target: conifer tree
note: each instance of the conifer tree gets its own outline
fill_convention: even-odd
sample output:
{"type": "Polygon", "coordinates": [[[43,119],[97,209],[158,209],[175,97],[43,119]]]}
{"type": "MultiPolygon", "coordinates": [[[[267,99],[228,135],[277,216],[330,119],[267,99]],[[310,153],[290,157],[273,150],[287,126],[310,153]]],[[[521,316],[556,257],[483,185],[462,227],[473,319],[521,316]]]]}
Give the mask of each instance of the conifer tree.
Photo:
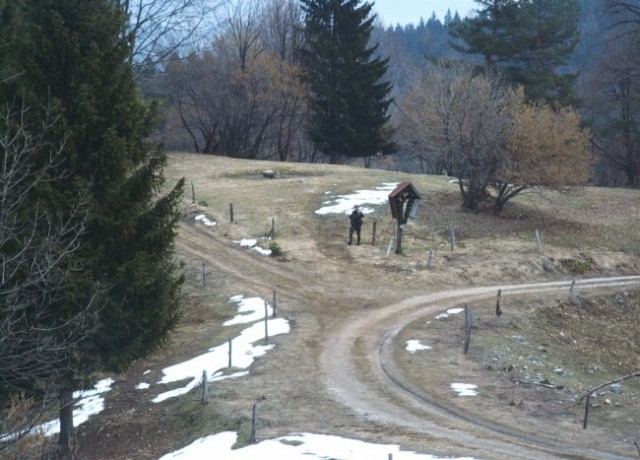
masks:
{"type": "Polygon", "coordinates": [[[358,0],[302,0],[302,7],[305,17],[304,44],[301,50],[301,57],[305,78],[311,89],[311,118],[308,130],[311,139],[318,149],[326,155],[331,163],[336,163],[343,157],[370,157],[380,152],[393,152],[393,146],[389,140],[390,133],[386,127],[389,115],[391,83],[384,80],[389,60],[376,56],[377,45],[370,46],[369,42],[375,16],[371,14],[372,4],[358,0]]]}
{"type": "MultiPolygon", "coordinates": [[[[159,195],[166,155],[160,146],[148,141],[156,120],[155,109],[144,102],[137,88],[131,61],[134,37],[126,33],[127,17],[117,0],[17,0],[18,14],[0,15],[4,26],[16,31],[3,49],[4,73],[12,76],[0,84],[0,103],[18,103],[30,109],[25,116],[28,125],[37,126],[44,115],[45,107],[56,106],[57,128],[48,134],[50,142],[63,146],[61,156],[67,175],[64,181],[48,181],[41,191],[50,209],[61,209],[69,205],[69,197],[88,189],[86,227],[74,257],[85,268],[69,277],[63,296],[51,300],[50,308],[62,317],[87,304],[99,293],[102,300],[100,309],[95,311],[96,331],[83,341],[68,372],[58,378],[61,402],[61,445],[66,448],[73,433],[71,398],[72,391],[87,383],[95,371],[123,371],[136,359],[147,355],[163,344],[178,318],[178,297],[181,281],[172,262],[173,244],[178,216],[177,205],[182,193],[182,180],[164,195],[159,195]]],[[[34,165],[47,159],[34,157],[34,165]]]]}
{"type": "Polygon", "coordinates": [[[452,35],[456,40],[453,44],[454,48],[469,54],[482,56],[486,66],[497,66],[504,70],[511,82],[524,87],[527,101],[544,101],[556,105],[573,105],[577,100],[574,86],[577,75],[568,68],[568,60],[579,42],[578,22],[580,13],[580,5],[578,0],[475,0],[480,6],[477,16],[467,18],[452,27],[452,35]]]}

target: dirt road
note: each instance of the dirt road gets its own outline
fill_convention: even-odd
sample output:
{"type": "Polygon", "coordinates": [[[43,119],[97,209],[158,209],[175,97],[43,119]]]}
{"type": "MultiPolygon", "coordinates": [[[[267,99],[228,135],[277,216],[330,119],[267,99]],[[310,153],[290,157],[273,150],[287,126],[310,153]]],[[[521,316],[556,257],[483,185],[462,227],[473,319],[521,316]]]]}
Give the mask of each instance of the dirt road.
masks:
{"type": "MultiPolygon", "coordinates": [[[[369,423],[374,424],[377,438],[421,448],[428,452],[451,455],[467,455],[487,459],[525,458],[530,459],[566,458],[621,459],[630,457],[583,446],[583,438],[563,439],[561,434],[555,439],[537,436],[534,422],[529,429],[502,425],[499,420],[489,421],[472,413],[439,402],[438,397],[416,386],[404,376],[402,368],[394,361],[393,350],[398,333],[411,322],[465,301],[492,298],[500,288],[505,296],[515,296],[535,292],[551,293],[569,290],[569,281],[468,288],[455,288],[419,295],[413,283],[405,282],[401,276],[389,277],[384,288],[372,291],[368,273],[355,274],[346,248],[325,249],[323,259],[318,261],[324,268],[320,277],[316,265],[295,261],[281,262],[244,251],[210,232],[184,223],[177,245],[179,251],[205,261],[228,279],[268,295],[275,286],[291,311],[284,310],[296,323],[295,338],[282,344],[279,358],[296,360],[300,365],[290,369],[297,376],[280,376],[277,383],[283,392],[298,394],[304,386],[305,401],[311,400],[325,408],[318,412],[296,409],[297,417],[286,409],[284,398],[279,402],[282,407],[272,424],[274,434],[286,431],[314,430],[364,438],[369,423]],[[314,416],[313,423],[304,418],[312,412],[314,416]],[[348,275],[349,283],[340,283],[348,275]]],[[[580,289],[596,289],[611,285],[626,286],[640,282],[640,276],[582,280],[580,289]]],[[[281,372],[286,366],[271,363],[281,372]]]]}
{"type": "MultiPolygon", "coordinates": [[[[538,437],[534,434],[496,423],[489,423],[473,415],[442,404],[434,397],[417,388],[404,378],[401,369],[394,363],[392,350],[395,338],[403,327],[420,318],[436,313],[465,301],[475,301],[485,298],[493,298],[498,288],[506,295],[517,295],[532,292],[568,290],[570,282],[549,282],[542,283],[447,290],[407,299],[368,315],[358,315],[346,323],[344,327],[333,333],[326,342],[332,345],[323,350],[321,362],[327,379],[327,387],[340,401],[366,418],[405,428],[417,433],[422,433],[483,458],[519,458],[536,459],[559,458],[600,458],[605,459],[630,458],[592,449],[588,449],[538,437]],[[356,365],[365,353],[369,375],[356,365]]],[[[638,284],[640,276],[583,280],[581,288],[600,288],[604,286],[638,284]]]]}

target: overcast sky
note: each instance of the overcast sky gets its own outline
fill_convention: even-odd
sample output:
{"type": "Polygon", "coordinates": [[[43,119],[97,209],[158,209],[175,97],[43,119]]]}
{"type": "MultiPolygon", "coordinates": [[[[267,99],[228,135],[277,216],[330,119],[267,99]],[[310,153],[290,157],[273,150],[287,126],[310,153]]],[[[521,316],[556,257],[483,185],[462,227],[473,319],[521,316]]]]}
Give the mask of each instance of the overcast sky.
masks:
{"type": "Polygon", "coordinates": [[[374,9],[385,26],[400,24],[405,25],[409,23],[417,24],[422,16],[426,21],[431,15],[434,12],[441,21],[449,8],[454,14],[456,10],[463,17],[478,6],[474,0],[371,0],[374,4],[374,9]]]}

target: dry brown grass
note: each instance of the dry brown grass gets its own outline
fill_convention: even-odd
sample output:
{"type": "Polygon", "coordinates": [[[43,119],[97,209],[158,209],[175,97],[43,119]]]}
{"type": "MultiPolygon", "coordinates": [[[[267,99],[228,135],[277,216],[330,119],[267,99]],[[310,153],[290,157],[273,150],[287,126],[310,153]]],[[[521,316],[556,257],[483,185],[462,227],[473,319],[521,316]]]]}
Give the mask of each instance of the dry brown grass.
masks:
{"type": "Polygon", "coordinates": [[[475,413],[489,421],[512,427],[521,427],[535,424],[535,434],[552,439],[573,437],[585,445],[602,438],[607,439],[611,448],[629,449],[632,441],[640,436],[637,425],[640,408],[640,379],[629,379],[622,384],[623,392],[618,394],[605,387],[598,391],[593,399],[588,431],[583,429],[584,402],[580,400],[589,389],[640,369],[640,344],[637,333],[637,323],[640,312],[640,291],[633,290],[620,293],[612,292],[576,298],[572,303],[565,298],[554,301],[545,296],[531,296],[503,299],[503,316],[494,316],[495,303],[485,302],[470,305],[474,320],[469,355],[462,355],[464,313],[440,319],[429,317],[414,323],[403,330],[396,345],[396,357],[411,380],[421,388],[438,388],[438,396],[448,404],[475,413]],[[451,381],[479,384],[479,395],[473,398],[459,397],[448,389],[451,381]],[[404,348],[406,340],[416,339],[433,349],[410,355],[404,348]]]}
{"type": "MultiPolygon", "coordinates": [[[[260,400],[263,438],[295,431],[337,432],[366,439],[406,442],[407,447],[437,450],[438,446],[396,428],[364,423],[328,395],[318,374],[317,358],[326,333],[349,317],[375,310],[414,294],[463,286],[564,279],[640,273],[640,190],[576,187],[564,193],[549,191],[525,195],[508,204],[502,216],[461,210],[458,188],[445,177],[417,175],[347,166],[259,162],[174,152],[166,172],[168,186],[185,177],[184,223],[206,237],[196,242],[193,234],[182,231],[177,253],[186,273],[184,319],[166,350],[141,363],[118,381],[118,390],[108,403],[112,409],[83,428],[84,445],[93,443],[90,458],[128,459],[141,443],[141,458],[151,458],[203,435],[226,428],[238,431],[246,438],[251,404],[260,400]],[[240,294],[270,298],[273,289],[286,291],[280,309],[292,321],[292,334],[276,339],[277,351],[254,365],[249,378],[212,386],[213,405],[201,406],[193,394],[157,406],[140,399],[130,417],[122,416],[144,369],[153,369],[157,377],[164,364],[173,363],[227,340],[234,333],[220,324],[234,313],[227,297],[240,294]],[[404,255],[386,257],[386,249],[396,227],[385,204],[365,218],[362,246],[346,246],[348,221],[344,215],[315,216],[327,193],[342,194],[403,180],[410,180],[423,195],[420,211],[405,233],[404,255]],[[232,240],[261,237],[269,231],[275,219],[275,240],[285,253],[278,261],[239,250],[232,240]],[[207,229],[193,217],[203,212],[218,225],[207,229]],[[451,252],[448,239],[451,226],[456,230],[457,247],[451,252]],[[372,220],[377,219],[377,245],[370,245],[372,220]],[[536,252],[535,229],[543,239],[540,253],[536,252]],[[118,449],[104,439],[107,434],[120,440],[118,449]],[[262,172],[270,168],[277,173],[275,179],[264,178],[262,172]],[[204,287],[201,279],[203,261],[208,272],[204,287]],[[229,223],[229,203],[234,207],[234,223],[229,223]],[[427,266],[428,252],[433,251],[433,267],[427,266]],[[191,182],[194,186],[196,203],[192,203],[191,182]]],[[[566,350],[550,339],[559,336],[552,326],[569,330],[574,323],[585,329],[589,323],[574,322],[576,311],[555,308],[554,298],[534,296],[518,300],[518,316],[509,308],[499,321],[492,316],[490,304],[478,318],[470,359],[441,352],[437,363],[427,354],[408,355],[401,340],[413,338],[433,339],[443,350],[459,346],[459,325],[450,320],[425,327],[422,321],[405,329],[397,346],[398,359],[419,384],[431,388],[452,378],[473,376],[493,388],[482,409],[514,412],[518,422],[552,414],[560,425],[574,429],[576,413],[571,418],[556,408],[560,396],[534,385],[513,394],[514,371],[508,364],[527,360],[531,353],[509,338],[527,331],[527,343],[536,350],[542,346],[550,364],[567,367],[562,358],[575,361],[580,353],[593,353],[593,349],[566,350]]],[[[561,408],[579,391],[584,369],[575,369],[561,408]]],[[[446,387],[439,397],[457,404],[446,387]]],[[[622,401],[633,409],[638,410],[638,399],[622,401]]],[[[617,431],[616,440],[633,433],[617,431]]],[[[547,378],[561,378],[551,370],[547,378]]]]}
{"type": "MultiPolygon", "coordinates": [[[[446,177],[408,174],[344,166],[257,162],[209,156],[173,154],[170,167],[167,171],[168,184],[184,176],[187,181],[185,203],[191,203],[191,183],[195,185],[196,201],[207,206],[190,205],[190,213],[203,212],[219,222],[219,230],[233,238],[263,236],[269,231],[274,219],[279,244],[291,257],[310,258],[308,251],[320,250],[336,241],[345,240],[345,216],[316,216],[313,212],[320,207],[327,191],[337,194],[347,193],[380,185],[385,182],[411,181],[423,195],[417,219],[411,222],[405,237],[404,247],[408,260],[425,259],[428,251],[449,252],[449,228],[454,227],[457,240],[456,257],[472,252],[482,257],[482,251],[504,251],[506,258],[521,254],[533,254],[536,248],[535,231],[539,231],[542,244],[542,254],[552,257],[568,252],[580,251],[585,259],[610,252],[640,256],[640,191],[628,189],[610,189],[590,187],[575,187],[563,192],[545,190],[521,196],[508,204],[502,216],[464,211],[460,206],[459,191],[446,177]],[[261,173],[269,168],[277,173],[276,179],[265,179],[261,173]],[[229,203],[234,206],[234,225],[229,225],[229,203]]],[[[378,256],[386,253],[386,243],[392,238],[395,227],[387,206],[382,206],[365,220],[365,240],[370,238],[370,225],[374,218],[378,220],[377,239],[378,256]]]]}

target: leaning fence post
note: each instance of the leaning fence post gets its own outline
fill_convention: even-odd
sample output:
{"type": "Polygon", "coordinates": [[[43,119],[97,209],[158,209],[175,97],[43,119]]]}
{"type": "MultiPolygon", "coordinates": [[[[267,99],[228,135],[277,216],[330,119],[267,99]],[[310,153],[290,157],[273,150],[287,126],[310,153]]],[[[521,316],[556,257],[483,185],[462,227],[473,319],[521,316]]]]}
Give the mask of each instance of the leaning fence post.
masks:
{"type": "Polygon", "coordinates": [[[584,416],[583,425],[583,429],[585,429],[587,428],[589,412],[590,402],[591,394],[588,394],[586,398],[585,412],[584,416]]]}
{"type": "Polygon", "coordinates": [[[192,197],[192,204],[195,204],[196,200],[195,195],[195,187],[193,181],[191,181],[192,197]]]}
{"type": "Polygon", "coordinates": [[[536,247],[537,253],[540,253],[541,251],[541,244],[539,231],[537,228],[535,231],[536,243],[536,247]]]}

